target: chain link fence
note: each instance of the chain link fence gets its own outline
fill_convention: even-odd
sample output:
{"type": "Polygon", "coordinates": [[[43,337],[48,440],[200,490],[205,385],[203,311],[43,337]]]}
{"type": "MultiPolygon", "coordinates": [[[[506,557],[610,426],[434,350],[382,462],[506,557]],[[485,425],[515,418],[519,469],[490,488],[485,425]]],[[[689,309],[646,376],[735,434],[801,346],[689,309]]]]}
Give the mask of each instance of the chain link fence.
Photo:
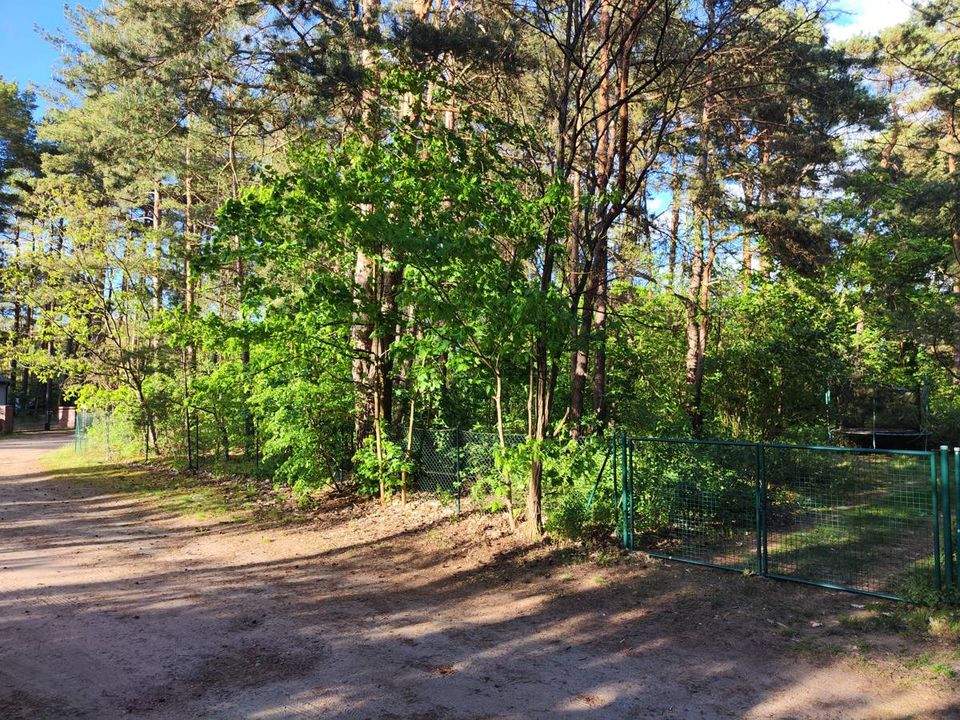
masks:
{"type": "Polygon", "coordinates": [[[133,420],[121,413],[105,411],[97,411],[77,410],[74,428],[74,442],[75,452],[79,454],[95,454],[109,460],[125,460],[143,456],[144,442],[143,430],[138,428],[133,420]]]}
{"type": "Polygon", "coordinates": [[[88,411],[78,410],[76,414],[74,433],[75,453],[82,454],[86,452],[89,446],[89,434],[94,422],[94,414],[88,411]]]}
{"type": "MultiPolygon", "coordinates": [[[[501,445],[498,433],[457,429],[431,429],[419,428],[414,430],[412,441],[411,458],[414,468],[410,475],[409,489],[413,492],[434,494],[443,501],[455,503],[459,514],[463,499],[474,484],[500,475],[496,460],[501,445]]],[[[504,445],[508,448],[516,447],[526,440],[522,434],[504,434],[504,445]]]]}

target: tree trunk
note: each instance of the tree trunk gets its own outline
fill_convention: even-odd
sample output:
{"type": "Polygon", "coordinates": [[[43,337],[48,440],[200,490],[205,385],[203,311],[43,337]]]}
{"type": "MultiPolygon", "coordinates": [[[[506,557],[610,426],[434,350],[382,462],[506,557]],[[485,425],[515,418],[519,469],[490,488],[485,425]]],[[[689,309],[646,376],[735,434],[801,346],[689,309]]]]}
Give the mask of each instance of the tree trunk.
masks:
{"type": "Polygon", "coordinates": [[[702,387],[704,364],[703,348],[705,347],[704,326],[700,301],[701,292],[704,282],[705,261],[704,256],[704,243],[702,238],[695,243],[692,255],[689,288],[689,296],[686,301],[686,334],[685,379],[687,387],[687,396],[685,408],[691,423],[693,437],[701,437],[703,429],[702,398],[702,387]]]}
{"type": "Polygon", "coordinates": [[[542,504],[542,488],[543,466],[539,453],[546,438],[549,425],[550,391],[548,352],[544,342],[538,339],[537,344],[536,373],[536,386],[534,402],[534,432],[533,437],[536,447],[536,453],[532,461],[526,511],[526,526],[528,536],[532,539],[540,539],[543,529],[542,504]]]}
{"type": "Polygon", "coordinates": [[[377,461],[379,486],[379,497],[381,504],[386,503],[386,488],[384,474],[383,461],[384,455],[383,451],[382,424],[380,421],[381,405],[380,400],[381,400],[379,388],[375,388],[373,393],[374,411],[374,419],[373,428],[375,443],[375,449],[377,461]]]}
{"type": "Polygon", "coordinates": [[[354,354],[352,365],[352,376],[357,398],[355,409],[355,441],[358,448],[372,430],[373,407],[372,390],[372,380],[373,354],[372,339],[373,331],[366,308],[374,271],[373,262],[362,250],[358,250],[353,274],[355,299],[354,323],[351,329],[351,342],[354,354]]]}
{"type": "MultiPolygon", "coordinates": [[[[581,431],[592,329],[596,283],[593,271],[596,261],[596,244],[606,238],[601,223],[596,223],[597,230],[604,238],[591,237],[597,241],[585,243],[586,251],[582,263],[576,254],[571,259],[572,280],[569,286],[575,299],[582,283],[580,275],[586,275],[586,288],[581,297],[582,305],[576,332],[576,347],[572,358],[569,415],[572,437],[579,437],[581,431]]],[[[611,141],[610,71],[610,43],[611,9],[608,0],[601,0],[598,27],[598,67],[601,74],[597,92],[597,149],[594,163],[595,183],[592,207],[598,209],[609,201],[605,199],[613,163],[614,145],[611,141]]],[[[571,241],[576,248],[579,238],[574,237],[571,241]]],[[[582,230],[582,225],[578,222],[576,230],[582,230]]]]}
{"type": "MultiPolygon", "coordinates": [[[[713,187],[710,138],[712,101],[712,77],[708,67],[706,78],[700,125],[699,187],[694,200],[694,214],[697,230],[694,236],[691,260],[691,270],[686,301],[686,333],[685,380],[687,388],[685,407],[694,437],[702,437],[704,422],[702,407],[702,395],[706,344],[708,327],[707,318],[709,291],[709,264],[706,256],[712,246],[713,187]]],[[[708,31],[712,37],[714,26],[714,9],[713,0],[707,0],[708,31]]]]}
{"type": "Polygon", "coordinates": [[[671,180],[671,212],[669,230],[668,271],[669,282],[672,287],[676,278],[677,256],[679,241],[681,206],[683,187],[682,179],[680,174],[681,166],[681,154],[678,150],[674,155],[673,162],[673,172],[671,180]]]}
{"type": "MultiPolygon", "coordinates": [[[[501,451],[506,449],[502,403],[502,376],[498,362],[494,369],[495,383],[494,400],[496,415],[496,427],[501,451]]],[[[514,509],[512,479],[508,470],[504,470],[504,482],[506,489],[505,505],[511,531],[516,530],[516,519],[514,513],[514,509]]]]}
{"type": "MultiPolygon", "coordinates": [[[[953,152],[949,152],[947,157],[948,167],[948,173],[954,186],[954,206],[952,216],[951,238],[954,257],[954,262],[960,266],[960,177],[958,173],[957,157],[953,152]]],[[[953,367],[952,380],[953,384],[960,384],[960,270],[957,270],[953,280],[953,290],[956,318],[954,322],[953,339],[953,367]]],[[[950,136],[955,138],[955,129],[952,114],[948,115],[950,136]]]]}
{"type": "MultiPolygon", "coordinates": [[[[551,368],[550,360],[546,338],[538,337],[535,341],[535,376],[536,386],[533,401],[533,439],[537,451],[531,463],[531,472],[526,511],[526,524],[528,535],[533,539],[540,539],[543,530],[542,507],[542,486],[543,466],[539,453],[546,438],[549,425],[553,386],[555,377],[555,370],[551,368]]],[[[553,281],[554,265],[554,244],[548,239],[545,248],[540,287],[541,294],[546,295],[553,281]]]]}
{"type": "MultiPolygon", "coordinates": [[[[184,252],[184,291],[185,309],[188,315],[193,311],[195,300],[195,288],[192,276],[192,258],[194,250],[193,235],[194,230],[192,178],[190,174],[191,164],[191,154],[188,134],[185,155],[187,174],[184,181],[185,195],[184,252]]],[[[199,452],[199,448],[194,448],[192,438],[193,425],[190,411],[191,379],[196,367],[196,349],[192,341],[186,344],[184,363],[184,402],[185,406],[184,427],[188,457],[188,464],[191,469],[199,469],[199,454],[194,467],[193,452],[199,452]]],[[[189,116],[186,123],[189,134],[189,116]]]]}
{"type": "MultiPolygon", "coordinates": [[[[584,310],[581,316],[580,324],[575,331],[578,343],[572,354],[571,361],[571,383],[569,413],[571,425],[571,433],[574,438],[579,435],[584,403],[587,357],[587,349],[578,345],[586,342],[589,329],[584,327],[584,321],[588,321],[587,309],[589,302],[584,297],[584,310]]],[[[571,177],[572,197],[572,205],[568,244],[568,285],[572,294],[577,286],[581,269],[580,249],[582,226],[582,214],[580,206],[581,190],[580,174],[574,170],[571,177]]]]}
{"type": "MultiPolygon", "coordinates": [[[[162,240],[160,235],[162,223],[161,194],[160,182],[156,181],[153,193],[152,222],[152,228],[154,232],[154,256],[156,267],[153,282],[152,310],[155,317],[160,313],[162,307],[163,285],[161,273],[161,267],[163,255],[162,246],[162,240]]],[[[153,338],[154,350],[157,346],[158,338],[153,338]]]]}
{"type": "Polygon", "coordinates": [[[608,419],[608,408],[606,392],[606,362],[608,283],[607,279],[608,245],[606,234],[604,234],[599,243],[594,269],[594,286],[595,302],[593,323],[596,335],[596,344],[593,365],[593,405],[599,427],[604,427],[608,419]]]}
{"type": "MultiPolygon", "coordinates": [[[[409,403],[409,411],[405,453],[405,459],[408,464],[412,460],[412,456],[416,403],[415,396],[411,391],[411,397],[409,403]]],[[[404,469],[401,476],[401,503],[405,505],[408,486],[408,471],[404,469]]]]}

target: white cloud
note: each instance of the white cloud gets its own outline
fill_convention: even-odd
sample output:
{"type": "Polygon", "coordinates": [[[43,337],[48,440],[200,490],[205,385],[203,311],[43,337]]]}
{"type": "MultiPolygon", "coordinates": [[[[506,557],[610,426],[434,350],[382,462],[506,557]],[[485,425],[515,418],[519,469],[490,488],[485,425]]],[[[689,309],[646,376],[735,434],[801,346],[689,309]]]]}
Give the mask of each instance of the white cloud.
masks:
{"type": "Polygon", "coordinates": [[[828,8],[835,16],[827,26],[829,37],[835,41],[841,41],[858,34],[875,34],[885,28],[905,21],[909,16],[912,4],[910,0],[833,0],[828,8]]]}

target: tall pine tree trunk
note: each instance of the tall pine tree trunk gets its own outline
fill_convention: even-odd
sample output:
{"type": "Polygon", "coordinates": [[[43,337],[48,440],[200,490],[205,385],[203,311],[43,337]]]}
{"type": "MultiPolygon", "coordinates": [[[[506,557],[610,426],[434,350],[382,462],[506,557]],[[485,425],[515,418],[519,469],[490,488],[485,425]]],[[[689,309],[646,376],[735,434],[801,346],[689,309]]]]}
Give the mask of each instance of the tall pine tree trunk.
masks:
{"type": "MultiPolygon", "coordinates": [[[[712,76],[708,66],[706,76],[700,123],[700,155],[698,165],[698,186],[694,200],[694,220],[696,227],[693,237],[690,275],[686,300],[686,332],[685,376],[686,390],[685,407],[694,437],[702,437],[704,425],[702,401],[705,355],[708,326],[707,318],[709,291],[709,266],[707,256],[712,246],[712,215],[714,208],[711,148],[712,76]]],[[[707,0],[705,6],[708,22],[708,38],[713,36],[715,19],[713,0],[707,0]]]]}
{"type": "MultiPolygon", "coordinates": [[[[572,435],[577,438],[580,434],[585,401],[585,395],[592,327],[595,316],[596,279],[593,271],[596,261],[597,243],[605,241],[605,232],[602,228],[597,231],[604,237],[597,237],[593,231],[587,232],[591,239],[586,245],[582,266],[578,253],[571,256],[571,290],[574,298],[580,297],[582,304],[577,325],[576,344],[572,359],[569,416],[572,435]],[[585,280],[586,284],[584,292],[579,290],[585,280]]],[[[611,9],[608,0],[601,1],[598,29],[599,59],[598,66],[601,74],[597,94],[598,135],[595,162],[595,184],[591,207],[597,209],[609,202],[604,196],[607,192],[614,148],[611,142],[610,71],[610,41],[611,9]]],[[[579,237],[574,236],[571,240],[574,247],[578,246],[579,237]]],[[[582,231],[582,224],[578,222],[576,229],[582,231]]]]}

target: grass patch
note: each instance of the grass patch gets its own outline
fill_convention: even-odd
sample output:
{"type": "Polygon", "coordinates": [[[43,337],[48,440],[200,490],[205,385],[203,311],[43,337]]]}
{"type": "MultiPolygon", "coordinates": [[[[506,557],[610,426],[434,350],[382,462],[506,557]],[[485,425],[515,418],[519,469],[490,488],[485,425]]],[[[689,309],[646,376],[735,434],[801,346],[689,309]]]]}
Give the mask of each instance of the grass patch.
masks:
{"type": "Polygon", "coordinates": [[[922,638],[944,640],[955,642],[960,640],[960,608],[945,606],[935,608],[904,604],[892,605],[877,605],[868,606],[866,613],[839,618],[840,626],[843,630],[853,633],[897,634],[910,639],[922,638]]]}
{"type": "Polygon", "coordinates": [[[938,661],[927,654],[923,654],[905,663],[905,667],[916,670],[922,670],[934,675],[949,679],[955,679],[958,675],[955,668],[945,663],[938,661]]]}
{"type": "Polygon", "coordinates": [[[239,476],[217,477],[208,473],[190,474],[162,465],[126,462],[94,452],[76,454],[72,446],[65,446],[45,456],[40,462],[53,478],[67,479],[111,493],[134,495],[163,511],[202,520],[217,520],[221,522],[238,522],[251,519],[278,520],[287,515],[286,501],[277,493],[265,490],[248,479],[239,476]]]}

